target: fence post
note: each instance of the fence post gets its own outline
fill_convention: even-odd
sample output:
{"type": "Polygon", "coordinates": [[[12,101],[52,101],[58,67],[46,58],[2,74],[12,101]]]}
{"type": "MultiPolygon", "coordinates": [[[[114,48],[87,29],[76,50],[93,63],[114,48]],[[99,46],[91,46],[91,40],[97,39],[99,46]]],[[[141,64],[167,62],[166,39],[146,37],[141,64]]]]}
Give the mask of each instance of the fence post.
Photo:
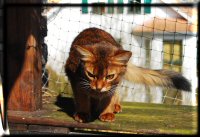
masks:
{"type": "MultiPolygon", "coordinates": [[[[42,82],[41,75],[42,71],[41,56],[41,38],[40,33],[41,35],[40,29],[41,30],[40,26],[41,14],[41,7],[17,6],[7,6],[6,13],[7,13],[6,22],[7,23],[6,28],[6,56],[5,60],[6,68],[5,72],[6,77],[5,81],[7,86],[5,92],[9,93],[8,102],[8,110],[29,111],[33,111],[41,109],[42,105],[42,82]]],[[[33,1],[32,0],[20,0],[19,3],[23,3],[23,1],[27,4],[27,3],[31,4],[33,1]]],[[[13,0],[9,0],[8,3],[18,3],[18,1],[13,0]]],[[[35,0],[34,2],[41,2],[41,0],[35,0]]]]}

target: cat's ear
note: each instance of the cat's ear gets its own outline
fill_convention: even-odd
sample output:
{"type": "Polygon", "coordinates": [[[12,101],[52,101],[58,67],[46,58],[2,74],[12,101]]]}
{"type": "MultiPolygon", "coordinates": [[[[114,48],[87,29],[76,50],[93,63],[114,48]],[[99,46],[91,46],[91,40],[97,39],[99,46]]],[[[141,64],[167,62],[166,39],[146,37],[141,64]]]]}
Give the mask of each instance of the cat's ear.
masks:
{"type": "Polygon", "coordinates": [[[75,45],[75,49],[79,52],[81,56],[81,60],[86,61],[90,61],[91,63],[94,59],[94,55],[88,47],[79,45],[75,45]]]}
{"type": "Polygon", "coordinates": [[[124,50],[118,50],[115,54],[111,59],[111,63],[113,64],[120,65],[126,65],[132,55],[132,52],[124,50]]]}

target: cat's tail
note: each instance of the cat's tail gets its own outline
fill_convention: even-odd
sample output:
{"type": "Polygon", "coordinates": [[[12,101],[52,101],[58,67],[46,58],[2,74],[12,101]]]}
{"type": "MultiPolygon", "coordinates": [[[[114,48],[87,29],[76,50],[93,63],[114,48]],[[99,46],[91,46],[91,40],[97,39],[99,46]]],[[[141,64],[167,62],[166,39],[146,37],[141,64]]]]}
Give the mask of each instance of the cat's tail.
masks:
{"type": "Polygon", "coordinates": [[[189,81],[179,73],[177,72],[162,69],[158,70],[153,70],[145,68],[138,67],[132,64],[133,63],[128,63],[127,66],[127,70],[124,77],[125,79],[134,83],[145,84],[145,85],[154,86],[158,86],[170,88],[175,88],[181,90],[187,91],[191,91],[191,85],[189,81]]]}

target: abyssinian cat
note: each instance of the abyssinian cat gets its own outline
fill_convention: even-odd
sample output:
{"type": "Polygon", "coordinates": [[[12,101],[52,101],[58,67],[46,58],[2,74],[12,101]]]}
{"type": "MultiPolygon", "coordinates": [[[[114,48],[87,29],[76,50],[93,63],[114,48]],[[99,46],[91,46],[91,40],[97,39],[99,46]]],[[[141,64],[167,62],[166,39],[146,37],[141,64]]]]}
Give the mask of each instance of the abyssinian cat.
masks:
{"type": "Polygon", "coordinates": [[[89,122],[97,118],[98,118],[102,121],[110,122],[115,120],[115,113],[121,112],[122,110],[119,100],[119,96],[115,91],[123,76],[128,80],[136,83],[140,83],[153,86],[159,86],[171,88],[175,88],[183,90],[190,91],[191,86],[187,79],[180,74],[176,72],[168,70],[154,70],[138,67],[128,62],[132,54],[132,52],[124,50],[121,45],[117,43],[111,35],[103,30],[96,28],[88,28],[81,32],[74,40],[71,46],[70,53],[65,65],[65,70],[71,84],[74,96],[75,106],[76,111],[73,116],[76,121],[81,122],[89,122]]]}

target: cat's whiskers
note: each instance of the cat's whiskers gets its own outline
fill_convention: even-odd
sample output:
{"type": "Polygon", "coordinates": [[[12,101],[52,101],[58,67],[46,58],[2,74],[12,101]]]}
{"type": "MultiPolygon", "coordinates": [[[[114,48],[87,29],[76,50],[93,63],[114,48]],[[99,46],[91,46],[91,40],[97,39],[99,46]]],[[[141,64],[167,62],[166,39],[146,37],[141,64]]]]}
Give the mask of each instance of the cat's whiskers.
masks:
{"type": "Polygon", "coordinates": [[[108,90],[107,96],[112,96],[114,92],[115,91],[117,86],[119,85],[117,84],[113,85],[112,85],[110,89],[111,90],[108,90]]]}
{"type": "Polygon", "coordinates": [[[90,82],[88,80],[82,77],[79,79],[83,81],[90,82]]]}
{"type": "Polygon", "coordinates": [[[89,81],[83,78],[80,78],[81,81],[80,82],[81,89],[82,88],[86,90],[90,89],[90,86],[89,81]]]}
{"type": "Polygon", "coordinates": [[[85,83],[89,83],[89,81],[81,81],[79,82],[85,83]]]}
{"type": "Polygon", "coordinates": [[[89,85],[89,81],[83,78],[80,78],[80,83],[88,83],[89,85]]]}
{"type": "Polygon", "coordinates": [[[80,82],[81,85],[91,85],[87,82],[80,82]]]}
{"type": "Polygon", "coordinates": [[[80,83],[81,86],[86,86],[90,87],[91,86],[87,83],[80,83]]]}
{"type": "Polygon", "coordinates": [[[85,84],[81,85],[80,84],[81,88],[86,89],[90,89],[90,86],[88,85],[83,85],[85,84]]]}
{"type": "MultiPolygon", "coordinates": [[[[80,84],[81,88],[87,90],[91,89],[90,85],[89,80],[86,79],[82,77],[80,79],[80,84]]],[[[108,96],[112,96],[114,92],[115,91],[117,86],[119,85],[117,84],[113,84],[115,85],[111,85],[111,87],[107,92],[105,95],[108,96]]]]}
{"type": "Polygon", "coordinates": [[[81,86],[81,88],[86,89],[90,89],[90,87],[88,86],[81,86]]]}
{"type": "Polygon", "coordinates": [[[119,84],[114,84],[116,85],[112,85],[110,90],[108,91],[112,90],[115,90],[118,85],[119,84]]]}

